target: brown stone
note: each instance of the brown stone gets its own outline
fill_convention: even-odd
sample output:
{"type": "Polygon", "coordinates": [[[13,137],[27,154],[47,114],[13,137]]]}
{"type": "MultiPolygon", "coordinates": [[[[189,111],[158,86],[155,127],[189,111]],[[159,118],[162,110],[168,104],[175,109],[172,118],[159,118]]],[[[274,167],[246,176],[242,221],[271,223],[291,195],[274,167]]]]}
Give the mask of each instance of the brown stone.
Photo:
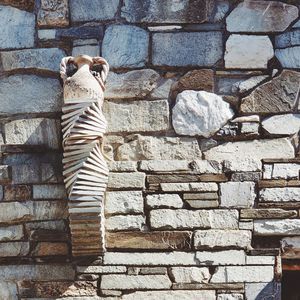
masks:
{"type": "Polygon", "coordinates": [[[66,232],[64,232],[57,230],[38,229],[30,232],[30,237],[29,235],[30,240],[39,241],[62,241],[66,241],[68,238],[68,236],[66,232]]]}
{"type": "Polygon", "coordinates": [[[30,200],[31,198],[32,191],[31,190],[31,186],[27,185],[6,185],[8,186],[4,186],[4,201],[21,201],[30,200]]]}
{"type": "Polygon", "coordinates": [[[292,202],[277,202],[279,203],[272,202],[268,202],[266,203],[258,203],[258,207],[261,208],[276,208],[289,209],[293,209],[300,208],[300,203],[292,202]]]}
{"type": "Polygon", "coordinates": [[[200,181],[207,182],[213,181],[214,182],[224,182],[228,181],[228,179],[225,174],[204,174],[200,175],[200,181]]]}
{"type": "Polygon", "coordinates": [[[0,4],[3,4],[12,6],[23,10],[32,11],[34,10],[34,0],[0,0],[0,4]]]}
{"type": "Polygon", "coordinates": [[[261,180],[257,182],[260,189],[264,188],[281,187],[296,187],[300,186],[300,180],[288,180],[290,181],[282,180],[261,180]]]}
{"type": "Polygon", "coordinates": [[[54,256],[61,255],[63,256],[68,255],[68,250],[69,252],[68,245],[65,243],[55,242],[49,243],[51,242],[39,242],[36,246],[32,253],[33,256],[54,256]]]}
{"type": "Polygon", "coordinates": [[[214,200],[218,199],[218,193],[184,193],[183,195],[183,199],[186,200],[214,200]]]}
{"type": "Polygon", "coordinates": [[[290,218],[297,217],[297,212],[296,210],[292,210],[288,211],[287,210],[279,209],[273,208],[275,209],[269,208],[271,209],[242,209],[240,213],[240,218],[245,219],[269,219],[267,218],[273,219],[277,219],[290,218]]]}
{"type": "Polygon", "coordinates": [[[283,70],[281,74],[277,77],[263,84],[258,87],[248,96],[242,99],[241,108],[241,112],[246,113],[268,113],[289,112],[293,110],[296,104],[297,100],[297,95],[300,78],[300,73],[298,72],[287,70],[283,70]]]}
{"type": "Polygon", "coordinates": [[[187,231],[162,231],[160,232],[108,232],[106,235],[107,248],[122,249],[127,249],[125,248],[134,249],[173,249],[177,250],[190,249],[191,247],[191,239],[192,233],[187,231]]]}

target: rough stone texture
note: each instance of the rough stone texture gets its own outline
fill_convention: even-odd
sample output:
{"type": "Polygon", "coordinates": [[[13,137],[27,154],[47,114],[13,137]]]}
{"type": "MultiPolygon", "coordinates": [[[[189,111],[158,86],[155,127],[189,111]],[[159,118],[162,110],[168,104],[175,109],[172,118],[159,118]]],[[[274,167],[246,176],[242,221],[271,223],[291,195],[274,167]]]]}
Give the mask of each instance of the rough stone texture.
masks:
{"type": "Polygon", "coordinates": [[[139,275],[135,276],[127,275],[103,275],[102,278],[100,287],[103,289],[129,290],[150,289],[169,289],[172,284],[168,276],[164,275],[139,275]]]}
{"type": "Polygon", "coordinates": [[[85,0],[69,0],[71,19],[73,22],[94,21],[104,21],[113,19],[116,13],[118,8],[119,2],[118,0],[114,0],[110,1],[109,5],[105,5],[108,3],[104,0],[99,0],[91,1],[87,6],[85,0]]]}
{"type": "Polygon", "coordinates": [[[257,235],[266,236],[287,235],[300,235],[300,220],[298,219],[273,220],[269,220],[265,219],[267,220],[255,220],[254,223],[254,234],[257,235]]]}
{"type": "Polygon", "coordinates": [[[196,258],[199,262],[200,265],[244,265],[245,263],[245,252],[241,250],[228,250],[226,251],[219,251],[211,252],[205,251],[197,252],[196,254],[196,258]]]}
{"type": "Polygon", "coordinates": [[[281,188],[265,188],[260,191],[259,197],[260,201],[275,202],[287,202],[300,201],[300,188],[298,187],[285,187],[281,188]]]}
{"type": "Polygon", "coordinates": [[[143,213],[143,196],[141,191],[122,191],[120,192],[107,192],[106,194],[105,205],[105,213],[108,214],[120,214],[139,213],[143,213]]]}
{"type": "Polygon", "coordinates": [[[11,177],[11,167],[6,165],[1,165],[0,168],[0,182],[1,184],[10,183],[11,179],[12,175],[11,177]]]}
{"type": "Polygon", "coordinates": [[[182,208],[183,204],[183,202],[179,195],[175,194],[157,194],[153,195],[148,195],[146,198],[146,205],[152,208],[166,207],[173,208],[182,208]]]}
{"type": "Polygon", "coordinates": [[[254,205],[254,201],[256,197],[255,188],[255,184],[251,182],[229,182],[225,183],[221,183],[220,186],[220,196],[221,204],[220,202],[221,207],[251,207],[254,205]]]}
{"type": "Polygon", "coordinates": [[[62,58],[66,55],[64,51],[60,49],[56,48],[41,48],[39,49],[26,49],[22,50],[10,51],[1,52],[0,56],[1,62],[1,69],[4,71],[8,71],[24,69],[35,69],[45,71],[59,72],[59,68],[58,67],[62,58]]]}
{"type": "Polygon", "coordinates": [[[195,249],[219,248],[227,248],[231,247],[238,248],[250,248],[251,244],[251,231],[245,230],[199,230],[195,231],[194,240],[194,245],[195,249]]]}
{"type": "Polygon", "coordinates": [[[283,68],[300,68],[300,63],[298,58],[299,56],[300,50],[300,46],[296,46],[292,47],[283,49],[277,49],[275,50],[275,54],[277,58],[281,64],[283,68]]]}
{"type": "Polygon", "coordinates": [[[219,294],[217,298],[217,300],[243,300],[244,298],[243,294],[231,293],[233,294],[219,294]]]}
{"type": "Polygon", "coordinates": [[[214,183],[213,183],[191,182],[193,183],[160,183],[162,191],[167,192],[214,192],[218,191],[218,184],[214,183]]]}
{"type": "Polygon", "coordinates": [[[9,5],[17,8],[31,12],[34,10],[34,0],[1,0],[0,3],[3,4],[9,5]]]}
{"type": "Polygon", "coordinates": [[[294,149],[290,141],[284,137],[280,139],[247,141],[235,142],[229,142],[213,148],[205,152],[205,159],[214,160],[221,162],[225,160],[228,161],[228,166],[231,170],[236,171],[256,171],[261,170],[261,159],[268,158],[294,158],[294,149]]]}
{"type": "Polygon", "coordinates": [[[141,189],[144,187],[145,181],[145,174],[140,172],[134,172],[132,173],[110,173],[109,175],[108,186],[109,188],[118,189],[141,189]]]}
{"type": "Polygon", "coordinates": [[[245,286],[245,291],[246,299],[249,300],[268,299],[266,298],[280,299],[281,295],[281,292],[280,283],[274,281],[272,282],[252,283],[246,283],[245,286]]]}
{"type": "Polygon", "coordinates": [[[297,215],[297,211],[295,210],[286,210],[275,208],[265,209],[262,208],[258,209],[242,209],[240,212],[240,218],[243,219],[268,219],[266,218],[272,219],[289,218],[296,217],[297,215]]]}
{"type": "Polygon", "coordinates": [[[36,256],[56,256],[54,255],[67,256],[69,253],[69,249],[67,244],[66,243],[54,242],[39,242],[33,250],[31,254],[31,255],[36,256]]]}
{"type": "Polygon", "coordinates": [[[33,199],[65,199],[66,197],[66,193],[64,185],[33,185],[33,199]]]}
{"type": "Polygon", "coordinates": [[[3,257],[9,257],[24,256],[28,255],[30,246],[28,242],[10,242],[8,243],[0,243],[0,256],[3,257]]]}
{"type": "Polygon", "coordinates": [[[40,27],[45,26],[51,26],[60,27],[67,26],[69,25],[68,12],[68,1],[66,0],[41,0],[41,6],[38,11],[37,19],[37,23],[40,27]]]}
{"type": "Polygon", "coordinates": [[[102,44],[102,56],[106,58],[109,61],[110,67],[114,68],[123,67],[144,67],[148,60],[148,56],[149,36],[148,32],[141,28],[135,26],[127,25],[112,25],[107,28],[102,44]]]}
{"type": "Polygon", "coordinates": [[[6,300],[18,300],[18,295],[17,297],[18,292],[16,283],[9,281],[1,281],[0,284],[0,295],[1,299],[6,300]]]}
{"type": "Polygon", "coordinates": [[[0,33],[0,49],[14,48],[12,49],[21,48],[29,48],[34,46],[35,24],[35,14],[21,10],[8,6],[4,6],[0,5],[0,26],[2,29],[0,33]]]}
{"type": "Polygon", "coordinates": [[[181,32],[179,33],[157,33],[153,34],[152,64],[158,66],[213,66],[222,58],[222,34],[219,32],[181,32]]]}
{"type": "Polygon", "coordinates": [[[34,119],[24,119],[12,121],[5,124],[5,139],[7,144],[15,144],[38,145],[45,145],[50,148],[56,149],[60,148],[60,121],[53,119],[38,118],[34,119]]]}
{"type": "Polygon", "coordinates": [[[269,60],[273,57],[274,53],[273,47],[271,42],[268,36],[259,36],[241,35],[235,34],[230,36],[226,42],[225,61],[225,67],[230,69],[241,68],[246,69],[250,69],[267,68],[267,64],[269,60]]]}
{"type": "Polygon", "coordinates": [[[118,160],[155,160],[153,159],[162,160],[172,160],[179,159],[177,160],[188,159],[201,159],[201,152],[197,140],[193,138],[167,137],[156,137],[136,135],[128,142],[118,148],[116,156],[118,160]]]}
{"type": "Polygon", "coordinates": [[[259,0],[255,1],[244,2],[240,3],[230,14],[226,19],[227,30],[231,32],[280,32],[285,30],[298,16],[298,8],[295,6],[276,1],[263,1],[259,0]]]}
{"type": "Polygon", "coordinates": [[[113,231],[124,230],[141,230],[145,224],[145,219],[143,216],[139,215],[128,215],[124,216],[120,215],[121,216],[112,216],[107,218],[105,224],[107,230],[113,231]]]}
{"type": "Polygon", "coordinates": [[[190,90],[186,90],[179,94],[176,99],[176,103],[173,109],[173,114],[172,123],[176,133],[182,135],[188,135],[192,136],[199,135],[206,137],[209,137],[215,133],[233,117],[233,112],[227,102],[223,101],[221,97],[215,94],[202,91],[198,92],[190,90]]]}
{"type": "MultiPolygon", "coordinates": [[[[300,164],[286,163],[287,164],[281,163],[277,163],[273,165],[271,176],[272,179],[297,179],[299,178],[300,164]]],[[[281,127],[283,125],[282,123],[281,127]]]]}
{"type": "Polygon", "coordinates": [[[180,209],[175,210],[165,209],[160,209],[158,210],[152,210],[150,213],[150,223],[152,228],[157,229],[176,229],[199,228],[206,229],[210,228],[219,229],[233,229],[238,228],[238,220],[237,211],[233,210],[193,210],[195,211],[180,209]]]}
{"type": "Polygon", "coordinates": [[[191,232],[187,231],[154,231],[150,232],[120,232],[122,233],[114,232],[108,232],[106,235],[107,248],[122,249],[159,249],[182,250],[191,248],[191,232]]]}
{"type": "Polygon", "coordinates": [[[160,77],[158,73],[151,69],[146,69],[142,70],[136,70],[118,74],[119,73],[110,72],[108,76],[106,84],[105,97],[107,99],[117,100],[130,99],[143,99],[149,95],[153,91],[157,85],[160,77]]]}
{"type": "MultiPolygon", "coordinates": [[[[275,47],[278,48],[285,48],[293,46],[297,46],[300,45],[300,30],[294,30],[292,31],[288,31],[281,34],[275,36],[275,47]]],[[[299,23],[300,25],[300,22],[299,23]]]]}
{"type": "Polygon", "coordinates": [[[270,117],[264,120],[263,119],[262,125],[263,127],[268,133],[276,135],[276,134],[291,135],[297,133],[300,129],[300,114],[286,114],[282,115],[278,115],[270,117]]]}
{"type": "MultiPolygon", "coordinates": [[[[259,76],[254,76],[247,79],[243,81],[235,83],[232,88],[233,93],[234,92],[238,91],[240,93],[245,93],[252,89],[258,85],[263,81],[267,79],[270,76],[265,75],[261,75],[259,76]]],[[[243,117],[240,117],[240,118],[244,118],[243,117]]],[[[244,117],[245,118],[247,118],[248,117],[244,117]]]]}
{"type": "Polygon", "coordinates": [[[79,46],[73,47],[72,52],[72,56],[74,57],[80,55],[88,55],[93,57],[101,55],[100,54],[100,52],[99,45],[83,45],[79,46]]]}
{"type": "Polygon", "coordinates": [[[94,266],[90,265],[92,266],[79,266],[76,268],[78,273],[98,273],[102,274],[113,273],[126,273],[127,269],[125,266],[94,266]]]}
{"type": "Polygon", "coordinates": [[[298,85],[300,78],[300,73],[293,71],[287,70],[283,70],[281,74],[277,77],[265,83],[257,88],[248,96],[242,99],[241,108],[242,113],[268,113],[289,112],[293,109],[296,103],[296,97],[298,89],[298,85]]]}
{"type": "Polygon", "coordinates": [[[109,170],[112,172],[133,172],[137,171],[137,169],[136,162],[130,161],[109,161],[108,164],[109,170]]]}
{"type": "Polygon", "coordinates": [[[14,75],[0,79],[0,96],[2,100],[1,103],[0,114],[34,113],[51,112],[57,112],[61,110],[61,104],[62,100],[61,93],[61,87],[59,81],[56,79],[39,77],[34,75],[14,75]]]}
{"type": "Polygon", "coordinates": [[[171,277],[173,277],[175,282],[178,283],[208,283],[209,280],[211,276],[208,268],[200,267],[201,268],[195,267],[174,267],[170,268],[170,273],[171,277]]]}
{"type": "Polygon", "coordinates": [[[246,259],[246,264],[249,265],[274,265],[275,263],[275,258],[274,256],[270,256],[259,255],[255,256],[247,256],[246,259]]]}
{"type": "Polygon", "coordinates": [[[129,104],[121,104],[110,102],[105,102],[104,109],[104,114],[108,122],[108,126],[107,133],[128,132],[135,132],[139,131],[143,132],[162,131],[167,130],[169,126],[169,108],[167,100],[158,100],[149,102],[147,101],[136,101],[129,104]]]}
{"type": "Polygon", "coordinates": [[[24,234],[22,225],[16,225],[14,226],[1,227],[0,230],[0,241],[5,241],[20,240],[23,238],[24,234]]]}

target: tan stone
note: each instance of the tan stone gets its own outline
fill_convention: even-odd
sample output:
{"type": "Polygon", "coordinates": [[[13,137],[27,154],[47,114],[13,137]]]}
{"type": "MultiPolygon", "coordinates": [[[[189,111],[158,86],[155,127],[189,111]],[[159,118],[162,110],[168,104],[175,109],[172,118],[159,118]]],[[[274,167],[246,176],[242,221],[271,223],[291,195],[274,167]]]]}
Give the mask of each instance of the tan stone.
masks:
{"type": "Polygon", "coordinates": [[[37,256],[55,256],[60,255],[65,256],[69,254],[69,252],[68,245],[65,243],[55,242],[49,243],[51,242],[39,242],[34,249],[32,253],[32,255],[37,256]]]}
{"type": "Polygon", "coordinates": [[[275,219],[280,219],[297,217],[297,211],[295,210],[288,210],[272,208],[268,209],[264,209],[260,208],[261,209],[242,209],[240,213],[240,218],[247,219],[268,219],[266,218],[275,219]]]}

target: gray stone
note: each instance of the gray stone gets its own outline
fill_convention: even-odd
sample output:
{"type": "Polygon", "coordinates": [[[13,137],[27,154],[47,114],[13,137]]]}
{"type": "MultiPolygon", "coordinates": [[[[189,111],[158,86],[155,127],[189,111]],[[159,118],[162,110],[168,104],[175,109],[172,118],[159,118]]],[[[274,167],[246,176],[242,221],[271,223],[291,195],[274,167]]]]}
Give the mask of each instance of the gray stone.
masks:
{"type": "Polygon", "coordinates": [[[242,294],[233,293],[231,294],[218,294],[217,300],[242,300],[244,299],[244,295],[242,294]]]}
{"type": "Polygon", "coordinates": [[[96,266],[90,265],[88,266],[77,266],[76,268],[78,273],[97,273],[101,274],[116,273],[126,273],[127,269],[125,266],[96,266]]]}
{"type": "Polygon", "coordinates": [[[108,214],[120,214],[139,213],[143,213],[143,206],[144,202],[142,192],[140,191],[121,191],[119,192],[107,192],[106,194],[105,205],[105,213],[108,214]]]}
{"type": "Polygon", "coordinates": [[[173,172],[178,172],[191,171],[192,167],[190,166],[190,162],[186,160],[144,160],[140,162],[139,169],[143,171],[152,172],[168,173],[173,172]]]}
{"type": "Polygon", "coordinates": [[[275,258],[276,257],[272,256],[256,255],[258,256],[253,255],[255,256],[247,256],[246,259],[246,264],[249,265],[275,265],[275,258]]]}
{"type": "Polygon", "coordinates": [[[172,87],[176,80],[175,78],[168,78],[170,79],[161,78],[158,83],[158,85],[151,93],[150,98],[153,99],[168,99],[170,95],[170,90],[171,92],[172,87]]]}
{"type": "Polygon", "coordinates": [[[14,225],[16,226],[12,226],[0,227],[0,241],[5,241],[20,240],[22,239],[24,235],[23,230],[23,226],[21,225],[14,225]]]}
{"type": "Polygon", "coordinates": [[[247,230],[216,230],[210,229],[212,230],[199,230],[195,231],[194,238],[194,245],[195,249],[219,248],[232,248],[230,247],[238,248],[242,248],[246,249],[251,247],[251,231],[247,230]]]}
{"type": "Polygon", "coordinates": [[[108,186],[109,188],[118,189],[140,189],[144,188],[145,182],[145,174],[140,172],[124,173],[112,173],[112,171],[109,175],[108,186]]]}
{"type": "Polygon", "coordinates": [[[294,30],[292,31],[288,31],[276,36],[275,37],[275,47],[278,48],[285,48],[293,46],[299,46],[300,44],[300,30],[294,30]]]}
{"type": "Polygon", "coordinates": [[[245,257],[245,252],[241,250],[227,250],[225,251],[218,251],[212,252],[206,251],[196,252],[196,258],[199,262],[200,265],[244,265],[246,256],[245,257]]]}
{"type": "Polygon", "coordinates": [[[10,183],[11,181],[12,176],[11,173],[11,167],[7,165],[0,165],[0,182],[1,184],[10,183]]]}
{"type": "Polygon", "coordinates": [[[257,1],[243,2],[238,5],[229,15],[226,19],[227,30],[231,32],[279,32],[284,31],[298,16],[298,8],[295,6],[276,1],[265,1],[259,0],[257,1]]]}
{"type": "Polygon", "coordinates": [[[100,54],[100,50],[99,45],[83,45],[79,46],[73,47],[72,52],[72,56],[74,57],[80,55],[88,55],[93,57],[101,55],[100,54]]]}
{"type": "Polygon", "coordinates": [[[44,29],[42,30],[38,30],[38,39],[43,41],[50,40],[55,40],[56,36],[56,30],[54,29],[44,29]]]}
{"type": "Polygon", "coordinates": [[[34,75],[14,75],[0,79],[0,98],[2,99],[0,111],[0,114],[36,113],[53,112],[57,112],[61,111],[62,98],[61,91],[62,91],[60,83],[57,79],[39,77],[34,75]]]}
{"type": "Polygon", "coordinates": [[[256,88],[250,95],[242,99],[241,108],[241,112],[246,113],[268,113],[289,112],[295,107],[299,82],[300,78],[300,73],[293,71],[287,70],[283,70],[280,75],[256,88]]]}
{"type": "Polygon", "coordinates": [[[293,46],[295,47],[291,47],[283,49],[277,49],[275,50],[275,54],[280,63],[283,68],[300,68],[300,63],[298,57],[299,59],[300,51],[300,46],[293,46]]]}
{"type": "Polygon", "coordinates": [[[33,199],[64,199],[67,197],[65,187],[64,185],[33,185],[33,199]]]}
{"type": "Polygon", "coordinates": [[[280,284],[282,283],[273,281],[272,282],[252,283],[245,283],[245,291],[246,299],[249,300],[255,300],[272,299],[276,299],[276,300],[281,298],[281,291],[280,284]]]}
{"type": "Polygon", "coordinates": [[[233,123],[241,123],[246,122],[250,123],[251,122],[260,122],[260,117],[257,115],[252,115],[248,116],[244,116],[238,117],[230,121],[233,123]]]}
{"type": "Polygon", "coordinates": [[[281,138],[279,139],[274,139],[270,140],[266,139],[261,140],[247,141],[229,142],[215,147],[205,152],[205,159],[214,160],[221,162],[225,160],[228,162],[227,165],[228,168],[233,171],[257,171],[262,170],[261,159],[270,158],[293,158],[295,154],[294,153],[294,148],[289,140],[285,138],[281,138]]]}
{"type": "Polygon", "coordinates": [[[241,130],[241,134],[244,134],[259,135],[259,123],[255,123],[251,122],[253,123],[249,122],[251,123],[242,123],[241,130]]]}
{"type": "MultiPolygon", "coordinates": [[[[243,81],[240,81],[234,84],[232,88],[232,90],[233,92],[238,91],[239,93],[243,93],[247,92],[252,89],[259,85],[262,81],[266,80],[269,76],[267,75],[261,75],[259,76],[254,76],[247,79],[243,81]]],[[[245,117],[239,117],[242,118],[247,118],[247,116],[245,117]]],[[[234,122],[236,121],[231,121],[234,122]]]]}
{"type": "Polygon", "coordinates": [[[136,131],[147,132],[167,130],[169,127],[169,106],[167,100],[158,100],[156,101],[135,101],[130,104],[122,104],[110,102],[105,102],[103,110],[104,110],[104,114],[108,122],[108,127],[107,131],[110,133],[125,132],[138,132],[136,131]]]}
{"type": "Polygon", "coordinates": [[[146,198],[146,203],[148,207],[155,208],[163,207],[176,208],[182,208],[183,206],[183,202],[181,198],[178,194],[155,194],[153,195],[147,195],[146,198]]]}
{"type": "Polygon", "coordinates": [[[0,256],[3,257],[9,257],[24,256],[28,255],[30,246],[29,243],[30,242],[10,242],[6,243],[0,243],[0,256]]]}
{"type": "Polygon", "coordinates": [[[145,225],[145,219],[143,216],[139,215],[125,215],[127,216],[119,215],[115,215],[117,216],[112,216],[107,218],[105,222],[106,229],[110,231],[131,230],[142,230],[145,225]]]}
{"type": "Polygon", "coordinates": [[[56,48],[40,48],[38,49],[31,49],[19,50],[13,51],[1,52],[0,56],[1,64],[1,69],[4,71],[9,71],[23,69],[34,69],[46,71],[59,72],[59,65],[61,60],[66,54],[63,50],[56,48]]]}
{"type": "Polygon", "coordinates": [[[61,129],[59,120],[42,118],[37,118],[35,119],[24,119],[12,121],[5,124],[5,139],[7,144],[15,144],[38,145],[45,145],[50,148],[56,149],[60,148],[61,140],[60,135],[61,129]]]}
{"type": "Polygon", "coordinates": [[[227,102],[223,101],[221,97],[215,94],[202,91],[196,92],[189,89],[178,94],[176,99],[176,103],[173,109],[173,114],[172,121],[174,129],[177,134],[194,136],[199,135],[206,137],[209,137],[216,132],[232,118],[234,114],[227,102]]]}
{"type": "Polygon", "coordinates": [[[225,60],[225,67],[231,69],[239,68],[248,69],[266,69],[268,61],[274,56],[273,46],[268,36],[261,36],[241,35],[235,34],[230,36],[226,42],[226,48],[224,60],[225,60]],[[251,47],[248,46],[251,45],[251,47]]]}
{"type": "MultiPolygon", "coordinates": [[[[151,69],[146,69],[142,70],[136,70],[120,74],[112,72],[109,73],[106,84],[105,97],[107,99],[119,100],[128,99],[137,99],[141,100],[148,96],[155,88],[157,86],[160,75],[155,71],[151,69]]],[[[167,98],[166,96],[162,98],[167,98]]]]}
{"type": "Polygon", "coordinates": [[[130,161],[109,161],[108,164],[109,170],[112,172],[133,172],[137,171],[137,167],[136,162],[130,161]]]}
{"type": "Polygon", "coordinates": [[[108,3],[104,0],[93,0],[87,4],[85,0],[70,0],[69,4],[70,6],[70,10],[71,20],[74,22],[98,21],[104,21],[114,19],[116,13],[119,5],[119,0],[112,0],[108,3]]]}
{"type": "Polygon", "coordinates": [[[149,289],[170,289],[172,284],[168,276],[166,275],[127,275],[102,275],[100,287],[102,289],[130,290],[149,289]]]}
{"type": "Polygon", "coordinates": [[[259,197],[260,201],[275,202],[287,202],[300,201],[300,188],[298,187],[283,187],[281,188],[265,188],[260,191],[260,193],[259,197]]]}
{"type": "Polygon", "coordinates": [[[180,32],[178,33],[153,33],[152,64],[158,66],[214,66],[222,57],[222,36],[221,32],[180,32]]]}
{"type": "Polygon", "coordinates": [[[221,183],[220,186],[220,198],[221,202],[220,206],[223,207],[253,207],[256,196],[255,189],[255,183],[251,182],[227,182],[225,183],[221,183]]]}
{"type": "Polygon", "coordinates": [[[0,5],[0,26],[2,29],[0,33],[0,48],[2,49],[13,48],[11,49],[22,48],[27,48],[34,47],[35,25],[35,14],[21,10],[8,6],[4,6],[0,5]]]}
{"type": "Polygon", "coordinates": [[[3,300],[18,300],[18,292],[17,285],[15,282],[9,281],[0,281],[0,298],[3,300]]]}
{"type": "Polygon", "coordinates": [[[111,25],[106,29],[104,38],[102,44],[102,56],[106,58],[112,68],[125,67],[129,68],[136,67],[143,67],[148,61],[148,56],[149,34],[146,30],[135,26],[127,25],[111,25]]]}
{"type": "Polygon", "coordinates": [[[263,127],[268,133],[276,135],[291,135],[297,133],[300,129],[300,114],[286,114],[282,115],[278,115],[267,118],[263,120],[262,125],[263,127]]]}
{"type": "Polygon", "coordinates": [[[300,235],[300,220],[298,219],[273,220],[270,220],[267,219],[263,220],[254,220],[254,233],[255,235],[266,236],[288,235],[286,236],[294,235],[300,235]]]}
{"type": "Polygon", "coordinates": [[[189,183],[162,183],[160,184],[162,191],[167,192],[214,192],[218,191],[218,185],[215,183],[197,182],[193,182],[189,183]]]}
{"type": "Polygon", "coordinates": [[[197,140],[193,138],[169,137],[158,137],[135,135],[129,142],[122,145],[118,147],[116,157],[119,160],[170,160],[197,159],[201,159],[201,152],[197,140]]]}
{"type": "Polygon", "coordinates": [[[175,282],[178,283],[208,283],[209,280],[211,276],[208,268],[202,267],[174,267],[170,268],[170,273],[171,277],[173,277],[175,282]]]}

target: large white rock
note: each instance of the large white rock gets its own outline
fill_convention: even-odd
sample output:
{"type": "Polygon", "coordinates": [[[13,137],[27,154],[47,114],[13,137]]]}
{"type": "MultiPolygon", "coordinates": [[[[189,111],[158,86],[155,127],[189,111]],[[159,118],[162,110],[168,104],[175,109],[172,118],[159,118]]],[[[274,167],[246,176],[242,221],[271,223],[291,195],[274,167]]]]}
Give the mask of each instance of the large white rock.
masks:
{"type": "Polygon", "coordinates": [[[170,269],[170,273],[176,283],[208,283],[209,280],[211,276],[208,268],[204,267],[173,267],[170,269]]]}
{"type": "Polygon", "coordinates": [[[112,216],[107,218],[105,223],[106,229],[111,231],[130,230],[141,230],[145,224],[145,218],[141,215],[115,215],[117,216],[112,216]]]}
{"type": "Polygon", "coordinates": [[[246,35],[232,34],[228,39],[226,43],[225,60],[225,67],[231,69],[239,68],[246,69],[255,69],[260,68],[265,69],[269,60],[274,56],[273,46],[268,36],[256,36],[246,35]]]}
{"type": "Polygon", "coordinates": [[[229,142],[215,147],[209,150],[204,153],[205,159],[214,160],[221,162],[225,160],[228,161],[227,167],[229,167],[233,171],[254,171],[261,170],[262,166],[261,161],[262,159],[289,158],[293,158],[295,154],[294,148],[292,144],[288,139],[284,138],[280,138],[278,139],[268,139],[249,141],[229,142]]]}
{"type": "Polygon", "coordinates": [[[265,119],[262,123],[263,128],[268,132],[268,133],[273,134],[291,135],[297,133],[300,129],[300,114],[286,114],[282,115],[276,115],[265,119]]]}
{"type": "Polygon", "coordinates": [[[282,49],[276,49],[275,52],[276,57],[277,57],[281,64],[283,68],[299,68],[300,66],[299,56],[300,52],[300,46],[293,46],[295,47],[291,47],[282,49]]]}
{"type": "Polygon", "coordinates": [[[272,220],[265,219],[261,220],[254,220],[254,234],[257,235],[266,236],[287,235],[300,235],[300,220],[298,219],[272,220]]]}
{"type": "Polygon", "coordinates": [[[260,191],[260,198],[259,196],[260,201],[275,202],[289,202],[300,201],[300,188],[298,187],[282,187],[280,188],[265,188],[260,191]]]}
{"type": "Polygon", "coordinates": [[[271,177],[269,178],[265,178],[265,175],[264,178],[266,179],[295,179],[299,178],[300,166],[300,164],[292,163],[277,163],[273,165],[273,168],[269,167],[269,165],[265,165],[264,167],[266,172],[266,177],[271,177]],[[265,166],[268,166],[266,170],[265,166]],[[270,170],[271,168],[271,172],[270,174],[270,170]]]}
{"type": "Polygon", "coordinates": [[[216,132],[232,118],[234,114],[228,103],[224,101],[221,97],[213,93],[202,91],[185,90],[177,95],[176,103],[173,109],[173,114],[172,121],[174,129],[177,134],[193,136],[198,135],[208,137],[212,135],[216,132]]]}
{"type": "Polygon", "coordinates": [[[145,181],[145,174],[141,172],[134,172],[122,173],[113,172],[109,173],[108,183],[108,187],[114,189],[141,189],[144,187],[145,181]]]}
{"type": "Polygon", "coordinates": [[[146,205],[152,208],[164,207],[181,208],[183,207],[183,202],[181,198],[178,194],[155,194],[151,195],[147,195],[146,198],[146,205]]]}
{"type": "Polygon", "coordinates": [[[196,259],[198,259],[200,265],[244,265],[246,261],[246,256],[244,251],[242,250],[228,250],[224,251],[217,251],[213,252],[205,251],[197,252],[196,255],[196,259]]]}

